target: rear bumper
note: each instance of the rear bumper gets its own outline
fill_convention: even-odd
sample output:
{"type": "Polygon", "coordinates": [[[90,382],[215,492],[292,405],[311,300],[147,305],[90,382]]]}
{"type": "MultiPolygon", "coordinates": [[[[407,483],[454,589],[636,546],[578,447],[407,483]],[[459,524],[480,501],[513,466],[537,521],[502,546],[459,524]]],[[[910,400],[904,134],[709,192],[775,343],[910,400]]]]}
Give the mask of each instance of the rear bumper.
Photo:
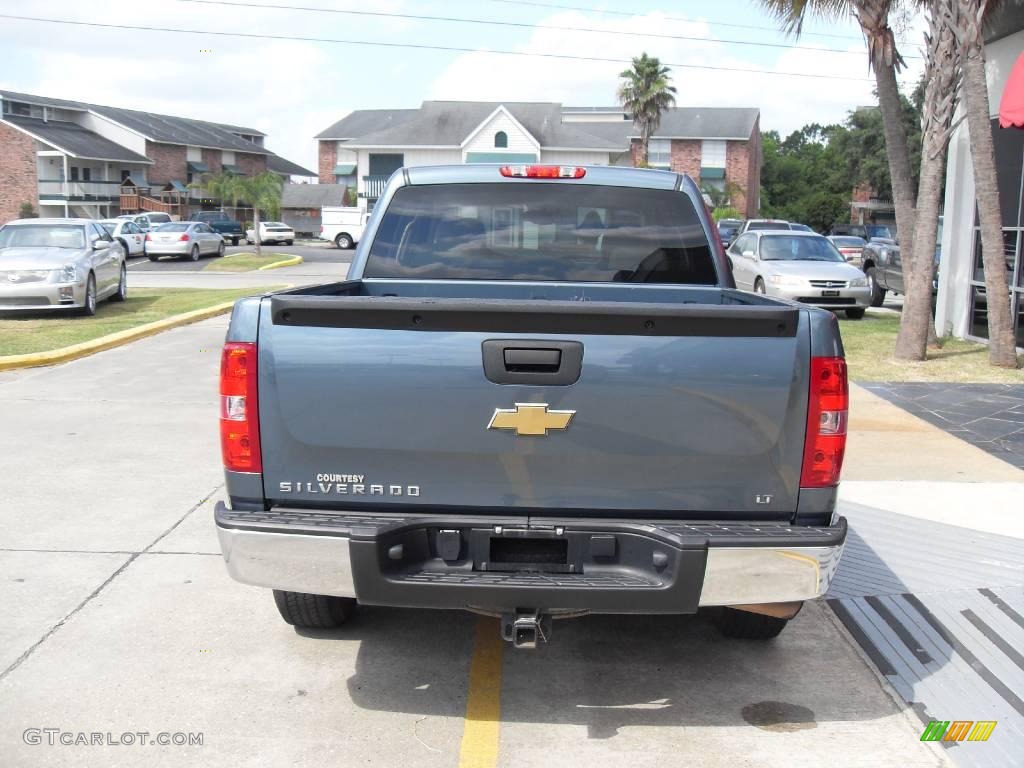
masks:
{"type": "Polygon", "coordinates": [[[796,602],[824,595],[836,571],[846,538],[846,520],[838,517],[832,526],[794,526],[782,523],[682,523],[675,521],[566,520],[527,518],[440,518],[436,516],[315,512],[299,510],[241,513],[218,503],[215,514],[221,548],[230,576],[243,583],[283,590],[353,597],[366,604],[408,607],[514,609],[524,607],[547,609],[578,609],[614,613],[693,613],[698,607],[796,602]],[[526,537],[566,540],[570,570],[544,571],[528,565],[517,571],[485,561],[493,540],[526,537]],[[461,555],[447,561],[441,558],[439,531],[458,531],[461,555]]]}

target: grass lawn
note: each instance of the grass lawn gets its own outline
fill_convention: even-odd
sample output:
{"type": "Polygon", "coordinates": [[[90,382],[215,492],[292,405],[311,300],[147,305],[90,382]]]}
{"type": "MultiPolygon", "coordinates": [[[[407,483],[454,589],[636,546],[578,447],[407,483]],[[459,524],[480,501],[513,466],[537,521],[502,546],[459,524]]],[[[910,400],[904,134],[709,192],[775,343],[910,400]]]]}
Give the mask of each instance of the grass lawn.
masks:
{"type": "Polygon", "coordinates": [[[988,364],[988,346],[956,339],[943,339],[941,350],[929,350],[927,362],[907,362],[895,360],[892,355],[901,317],[897,314],[869,312],[862,321],[849,320],[843,315],[838,316],[851,381],[860,381],[1024,383],[1024,371],[995,368],[988,364]]]}
{"type": "Polygon", "coordinates": [[[261,257],[251,252],[233,254],[210,261],[204,268],[204,271],[219,272],[243,272],[255,270],[267,265],[284,260],[293,258],[293,254],[271,253],[264,252],[261,257]]]}
{"type": "Polygon", "coordinates": [[[246,296],[262,293],[270,288],[212,289],[170,288],[165,289],[130,289],[127,301],[123,303],[99,302],[96,316],[89,318],[63,314],[0,317],[0,356],[48,351],[83,342],[179,314],[207,307],[246,296]]]}

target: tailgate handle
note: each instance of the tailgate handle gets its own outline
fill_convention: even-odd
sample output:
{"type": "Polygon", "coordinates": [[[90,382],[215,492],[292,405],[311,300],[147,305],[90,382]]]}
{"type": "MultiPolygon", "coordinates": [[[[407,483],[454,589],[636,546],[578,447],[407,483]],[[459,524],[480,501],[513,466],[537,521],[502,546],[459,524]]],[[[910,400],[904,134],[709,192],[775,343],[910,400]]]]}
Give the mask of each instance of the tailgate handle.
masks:
{"type": "Polygon", "coordinates": [[[561,363],[561,351],[557,349],[539,349],[505,348],[504,353],[505,370],[511,372],[557,372],[561,363]]]}
{"type": "Polygon", "coordinates": [[[583,355],[583,343],[575,341],[533,340],[515,339],[490,339],[482,343],[483,372],[489,381],[498,384],[572,385],[580,378],[583,355]]]}

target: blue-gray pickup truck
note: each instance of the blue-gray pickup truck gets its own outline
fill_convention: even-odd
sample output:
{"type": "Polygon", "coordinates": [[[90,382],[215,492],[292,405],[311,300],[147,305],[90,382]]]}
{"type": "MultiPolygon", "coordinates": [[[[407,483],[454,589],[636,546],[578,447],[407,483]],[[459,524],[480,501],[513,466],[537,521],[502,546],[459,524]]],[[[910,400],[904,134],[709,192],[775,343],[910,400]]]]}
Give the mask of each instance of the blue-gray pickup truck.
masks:
{"type": "Polygon", "coordinates": [[[706,606],[729,637],[774,638],[805,602],[825,593],[838,565],[848,527],[834,511],[846,436],[848,397],[846,370],[836,319],[830,312],[735,289],[730,270],[698,188],[688,177],[662,171],[601,167],[467,165],[399,169],[378,201],[345,281],[242,299],[234,308],[222,357],[220,428],[229,504],[218,504],[214,515],[228,572],[240,582],[271,588],[284,621],[300,627],[335,627],[345,622],[358,604],[470,610],[501,618],[501,634],[519,648],[550,639],[551,619],[587,613],[693,613],[706,606]]]}

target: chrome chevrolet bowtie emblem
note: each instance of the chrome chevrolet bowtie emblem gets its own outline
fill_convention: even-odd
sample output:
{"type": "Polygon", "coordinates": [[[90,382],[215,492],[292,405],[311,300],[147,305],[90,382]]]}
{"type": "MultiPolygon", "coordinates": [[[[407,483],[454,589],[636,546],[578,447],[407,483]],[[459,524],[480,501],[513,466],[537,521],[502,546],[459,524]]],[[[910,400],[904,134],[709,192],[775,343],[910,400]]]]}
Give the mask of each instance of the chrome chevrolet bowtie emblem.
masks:
{"type": "Polygon", "coordinates": [[[496,409],[488,425],[487,429],[508,429],[515,430],[516,435],[546,436],[551,429],[565,430],[575,414],[575,410],[549,410],[547,404],[523,403],[517,403],[514,409],[496,409]]]}

